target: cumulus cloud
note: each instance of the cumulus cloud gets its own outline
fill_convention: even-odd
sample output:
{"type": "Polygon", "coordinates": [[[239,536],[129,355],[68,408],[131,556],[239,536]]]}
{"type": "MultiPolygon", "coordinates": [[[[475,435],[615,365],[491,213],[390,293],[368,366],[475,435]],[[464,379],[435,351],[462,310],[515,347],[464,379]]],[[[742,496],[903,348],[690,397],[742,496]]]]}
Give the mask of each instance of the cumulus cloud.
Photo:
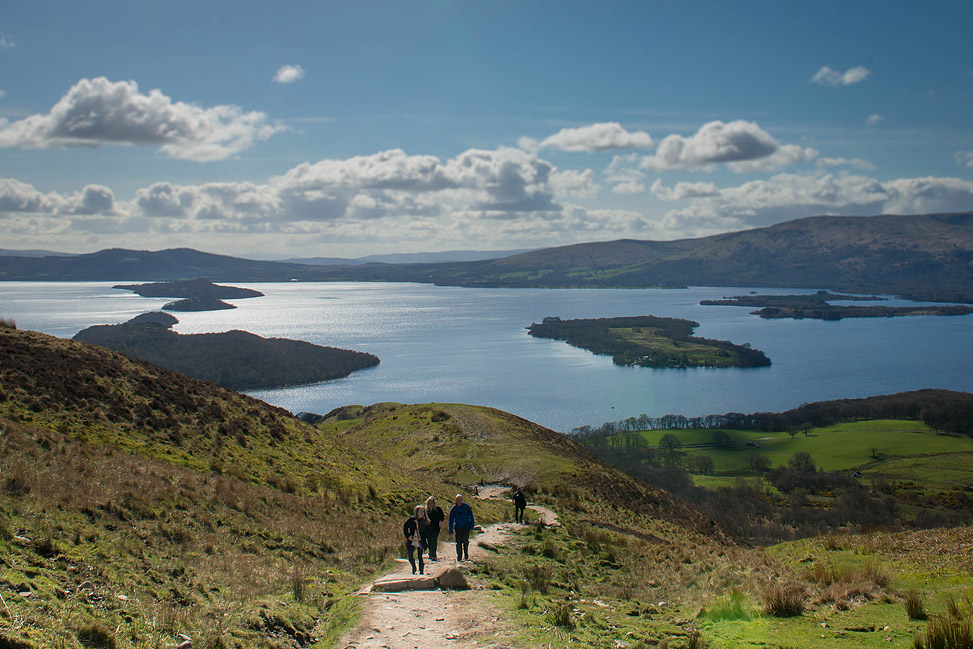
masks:
{"type": "Polygon", "coordinates": [[[973,167],[973,151],[958,151],[954,153],[954,159],[958,165],[962,165],[968,167],[973,167]]]}
{"type": "Polygon", "coordinates": [[[877,113],[873,113],[867,117],[865,122],[867,126],[873,126],[877,125],[886,119],[885,117],[877,113]]]}
{"type": "Polygon", "coordinates": [[[273,78],[274,83],[287,84],[292,83],[297,81],[304,77],[305,72],[301,65],[283,65],[278,69],[273,78]]]}
{"type": "Polygon", "coordinates": [[[156,89],[142,95],[134,81],[114,82],[101,78],[79,80],[46,114],[36,114],[17,121],[0,120],[0,147],[42,148],[72,146],[130,145],[155,145],[171,157],[199,161],[221,160],[248,148],[256,141],[266,139],[282,128],[268,123],[263,112],[245,112],[237,106],[221,105],[205,108],[174,101],[156,89]]]}
{"type": "Polygon", "coordinates": [[[960,211],[967,210],[973,202],[973,181],[951,178],[926,177],[881,181],[865,176],[843,173],[837,175],[827,174],[779,174],[765,180],[752,181],[735,187],[720,188],[710,195],[692,197],[684,191],[681,196],[677,188],[653,187],[653,193],[662,200],[690,199],[687,207],[669,212],[664,220],[668,229],[697,232],[713,232],[744,227],[762,226],[804,216],[821,214],[856,215],[883,213],[922,213],[960,211]]]}
{"type": "Polygon", "coordinates": [[[870,75],[870,70],[862,66],[857,66],[849,69],[843,72],[833,69],[829,66],[823,66],[808,82],[834,87],[851,85],[862,82],[870,75]]]}
{"type": "Polygon", "coordinates": [[[519,144],[521,148],[531,151],[535,151],[542,148],[549,148],[572,152],[587,152],[591,153],[634,148],[650,148],[654,145],[651,136],[643,131],[629,132],[617,122],[598,123],[576,128],[565,128],[539,142],[530,138],[521,138],[519,144]]]}
{"type": "Polygon", "coordinates": [[[6,49],[15,48],[16,44],[14,41],[4,34],[0,34],[0,49],[6,49]]]}
{"type": "Polygon", "coordinates": [[[659,171],[675,169],[697,169],[720,163],[728,163],[732,170],[742,172],[763,169],[776,168],[789,164],[811,160],[818,154],[815,150],[802,148],[795,145],[782,145],[756,123],[741,120],[731,122],[713,121],[704,125],[694,134],[688,137],[676,134],[670,135],[663,139],[654,155],[643,157],[640,163],[641,168],[659,171]]]}

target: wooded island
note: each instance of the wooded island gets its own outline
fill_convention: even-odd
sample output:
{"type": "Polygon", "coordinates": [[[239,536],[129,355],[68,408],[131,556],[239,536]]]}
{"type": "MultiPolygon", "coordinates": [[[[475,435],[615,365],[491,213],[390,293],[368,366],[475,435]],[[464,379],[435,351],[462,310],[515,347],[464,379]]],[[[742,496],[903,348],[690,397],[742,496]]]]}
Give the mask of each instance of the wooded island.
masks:
{"type": "Polygon", "coordinates": [[[159,312],[151,312],[136,317],[125,323],[114,325],[102,325],[86,328],[74,336],[75,340],[102,346],[200,379],[211,381],[232,389],[261,389],[311,383],[346,376],[356,370],[379,365],[378,357],[367,353],[317,345],[303,341],[275,338],[264,338],[251,333],[236,330],[222,333],[178,334],[170,328],[179,321],[174,316],[159,312]]]}
{"type": "Polygon", "coordinates": [[[973,308],[962,305],[922,305],[898,307],[882,306],[832,305],[829,301],[881,301],[885,299],[874,295],[864,295],[836,294],[825,291],[818,291],[817,293],[804,295],[759,295],[735,296],[718,300],[701,300],[700,305],[744,306],[763,307],[750,313],[765,319],[788,318],[801,319],[806,318],[836,321],[848,317],[887,317],[929,315],[965,315],[973,313],[973,308]]]}
{"type": "Polygon", "coordinates": [[[643,316],[589,319],[562,320],[557,317],[546,317],[541,324],[533,323],[527,329],[531,336],[565,341],[569,344],[602,355],[611,355],[615,365],[663,368],[715,367],[757,367],[770,365],[771,361],[762,351],[750,348],[749,344],[739,345],[730,342],[691,336],[699,323],[693,321],[647,315],[643,316]]]}

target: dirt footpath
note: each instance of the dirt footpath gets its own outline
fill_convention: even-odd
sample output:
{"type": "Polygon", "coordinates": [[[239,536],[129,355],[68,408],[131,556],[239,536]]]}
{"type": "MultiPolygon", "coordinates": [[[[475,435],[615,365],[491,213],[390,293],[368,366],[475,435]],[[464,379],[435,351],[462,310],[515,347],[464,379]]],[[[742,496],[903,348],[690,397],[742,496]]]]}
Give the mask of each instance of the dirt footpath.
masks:
{"type": "MultiPolygon", "coordinates": [[[[463,591],[429,590],[413,590],[397,592],[380,592],[369,587],[361,592],[366,599],[362,621],[338,643],[337,647],[349,649],[499,649],[511,647],[506,640],[513,634],[502,613],[492,600],[491,594],[480,585],[471,583],[472,589],[463,591]]],[[[427,563],[425,572],[429,575],[442,566],[459,566],[466,575],[465,566],[482,561],[490,552],[479,545],[482,541],[487,547],[507,544],[510,531],[519,527],[512,523],[500,523],[486,528],[470,539],[470,562],[443,561],[443,557],[455,556],[455,546],[448,535],[439,548],[440,561],[427,563]]],[[[376,583],[422,579],[419,575],[413,576],[407,559],[399,559],[395,570],[381,577],[376,583]]]]}
{"type": "MultiPolygon", "coordinates": [[[[455,556],[455,545],[447,534],[440,542],[438,552],[441,561],[425,563],[425,575],[412,575],[410,565],[406,559],[398,559],[396,569],[384,575],[360,592],[366,598],[362,620],[357,628],[345,635],[336,646],[342,649],[514,649],[508,642],[513,633],[502,612],[482,584],[470,583],[471,589],[462,591],[433,589],[430,578],[444,567],[458,567],[466,575],[471,564],[482,562],[495,548],[509,543],[511,532],[524,526],[508,522],[489,526],[470,538],[470,561],[458,563],[450,558],[455,556]],[[381,589],[389,586],[398,592],[385,592],[381,589]],[[399,590],[403,587],[417,589],[413,590],[399,590]]],[[[509,488],[502,486],[480,487],[476,497],[480,499],[509,500],[509,488]]],[[[559,525],[556,513],[540,505],[528,505],[543,525],[550,527],[559,525]]]]}

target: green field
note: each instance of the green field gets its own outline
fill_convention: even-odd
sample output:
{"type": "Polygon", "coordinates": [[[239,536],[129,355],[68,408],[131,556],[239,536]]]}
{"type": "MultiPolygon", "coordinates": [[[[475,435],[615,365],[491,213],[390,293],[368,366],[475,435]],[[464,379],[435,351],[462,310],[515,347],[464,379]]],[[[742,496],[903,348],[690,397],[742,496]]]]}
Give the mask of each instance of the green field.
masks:
{"type": "Polygon", "coordinates": [[[700,486],[717,486],[740,476],[754,475],[749,465],[750,455],[759,454],[768,458],[773,466],[786,465],[788,458],[795,453],[803,451],[811,454],[818,468],[829,471],[859,470],[867,477],[884,477],[888,479],[921,481],[929,486],[952,488],[950,481],[966,485],[973,484],[973,439],[959,436],[938,434],[921,422],[894,420],[873,420],[847,423],[810,430],[808,436],[801,433],[792,438],[789,433],[730,430],[724,431],[733,442],[753,443],[757,446],[736,445],[728,448],[712,446],[686,448],[687,445],[712,443],[714,430],[663,431],[655,430],[641,433],[650,446],[656,446],[665,433],[674,433],[683,444],[683,452],[710,456],[715,462],[715,476],[698,476],[700,486]]]}

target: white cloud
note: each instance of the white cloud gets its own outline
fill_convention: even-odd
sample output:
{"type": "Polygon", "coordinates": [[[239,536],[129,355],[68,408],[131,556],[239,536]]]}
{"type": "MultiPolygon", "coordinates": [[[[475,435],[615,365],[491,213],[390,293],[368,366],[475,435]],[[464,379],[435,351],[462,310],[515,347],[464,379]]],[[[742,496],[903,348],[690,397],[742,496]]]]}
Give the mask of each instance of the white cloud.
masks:
{"type": "Polygon", "coordinates": [[[958,165],[962,165],[968,167],[973,167],[973,151],[958,151],[954,153],[954,159],[958,165]]]}
{"type": "Polygon", "coordinates": [[[6,96],[6,91],[1,89],[0,90],[0,99],[1,99],[6,96]]]}
{"type": "Polygon", "coordinates": [[[17,46],[15,42],[10,39],[9,37],[4,34],[0,34],[0,49],[5,49],[14,48],[17,46]]]}
{"type": "Polygon", "coordinates": [[[886,119],[885,117],[877,113],[873,113],[866,118],[866,126],[873,126],[877,125],[886,119]]]}
{"type": "Polygon", "coordinates": [[[274,83],[287,84],[295,82],[304,77],[305,72],[301,65],[283,65],[278,69],[273,78],[274,83]]]}
{"type": "Polygon", "coordinates": [[[719,191],[715,184],[699,182],[695,183],[679,182],[672,188],[668,188],[662,185],[661,179],[656,179],[651,188],[651,193],[658,198],[665,201],[682,200],[693,198],[710,197],[719,196],[719,191]]]}
{"type": "Polygon", "coordinates": [[[181,102],[175,102],[156,89],[142,95],[134,81],[114,82],[101,78],[79,80],[46,114],[36,114],[15,122],[0,119],[0,147],[44,148],[70,146],[133,145],[156,145],[171,157],[200,161],[221,160],[248,148],[256,141],[266,139],[282,128],[268,123],[263,112],[244,112],[237,106],[221,105],[205,108],[181,102]]]}
{"type": "Polygon", "coordinates": [[[625,195],[643,193],[646,189],[642,181],[645,177],[644,173],[637,168],[640,157],[634,154],[616,155],[604,173],[607,181],[614,184],[611,191],[616,194],[625,195]]]}
{"type": "Polygon", "coordinates": [[[843,72],[833,69],[829,66],[823,66],[808,82],[835,87],[851,85],[862,82],[870,75],[870,71],[866,68],[862,66],[857,66],[849,69],[843,72]]]}
{"type": "Polygon", "coordinates": [[[804,162],[814,158],[818,153],[812,149],[803,149],[795,145],[782,145],[754,122],[737,120],[729,123],[715,121],[705,124],[693,136],[670,135],[663,139],[654,155],[644,157],[639,165],[644,169],[659,170],[682,169],[697,169],[720,163],[729,163],[732,170],[741,172],[778,167],[799,162],[804,162]]]}
{"type": "MultiPolygon", "coordinates": [[[[861,215],[881,213],[909,214],[962,211],[968,210],[973,202],[973,181],[951,178],[910,178],[882,181],[865,176],[844,173],[838,174],[779,174],[765,180],[752,181],[738,186],[719,189],[712,195],[689,198],[689,206],[667,213],[665,220],[667,229],[699,234],[748,227],[762,226],[805,216],[825,214],[840,215],[861,215]]],[[[661,185],[652,192],[662,200],[679,200],[690,195],[681,196],[678,187],[669,190],[661,185]]]]}
{"type": "Polygon", "coordinates": [[[819,168],[823,168],[837,166],[848,166],[863,170],[874,170],[875,166],[870,161],[860,158],[830,157],[823,157],[817,160],[817,164],[819,168]]]}
{"type": "Polygon", "coordinates": [[[526,137],[520,139],[519,144],[521,148],[532,151],[542,148],[551,148],[564,151],[590,153],[635,148],[650,148],[654,145],[651,136],[643,131],[629,132],[617,122],[598,123],[576,128],[565,128],[539,142],[526,137]]]}

